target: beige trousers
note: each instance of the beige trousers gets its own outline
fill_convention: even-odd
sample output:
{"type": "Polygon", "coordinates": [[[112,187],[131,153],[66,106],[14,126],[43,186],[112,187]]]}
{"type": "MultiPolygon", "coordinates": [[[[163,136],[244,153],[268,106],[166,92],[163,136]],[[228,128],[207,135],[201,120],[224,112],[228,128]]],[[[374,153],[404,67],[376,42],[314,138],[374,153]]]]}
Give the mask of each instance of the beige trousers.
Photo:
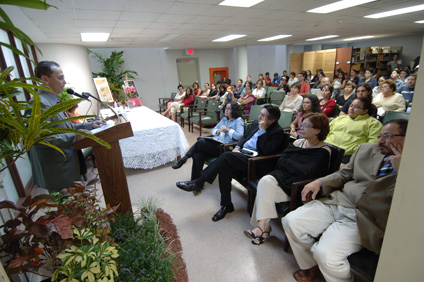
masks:
{"type": "Polygon", "coordinates": [[[283,227],[297,261],[301,269],[308,269],[318,264],[320,270],[327,282],[342,282],[353,281],[353,276],[350,271],[350,266],[347,258],[349,255],[362,249],[360,237],[356,221],[355,209],[332,205],[326,205],[319,201],[313,201],[291,212],[285,217],[282,220],[283,227]],[[319,241],[315,241],[318,236],[321,235],[319,241]]]}
{"type": "Polygon", "coordinates": [[[179,111],[180,107],[180,103],[176,102],[173,102],[170,107],[171,107],[171,113],[177,113],[175,112],[179,111]]]}
{"type": "Polygon", "coordinates": [[[258,184],[257,193],[253,210],[251,219],[251,223],[253,226],[257,226],[259,220],[267,219],[266,228],[268,228],[270,219],[279,217],[278,216],[275,206],[275,203],[289,201],[290,197],[282,190],[277,181],[274,177],[270,175],[266,175],[260,179],[258,184]]]}

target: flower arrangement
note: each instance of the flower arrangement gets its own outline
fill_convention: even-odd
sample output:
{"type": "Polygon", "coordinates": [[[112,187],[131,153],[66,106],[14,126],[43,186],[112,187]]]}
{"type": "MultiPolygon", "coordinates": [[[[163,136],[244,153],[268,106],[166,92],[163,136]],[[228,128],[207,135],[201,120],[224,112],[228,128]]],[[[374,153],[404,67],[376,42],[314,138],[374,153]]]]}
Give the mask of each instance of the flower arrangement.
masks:
{"type": "Polygon", "coordinates": [[[129,98],[133,98],[138,97],[137,91],[135,87],[131,86],[130,87],[126,87],[125,90],[126,93],[129,98]]]}

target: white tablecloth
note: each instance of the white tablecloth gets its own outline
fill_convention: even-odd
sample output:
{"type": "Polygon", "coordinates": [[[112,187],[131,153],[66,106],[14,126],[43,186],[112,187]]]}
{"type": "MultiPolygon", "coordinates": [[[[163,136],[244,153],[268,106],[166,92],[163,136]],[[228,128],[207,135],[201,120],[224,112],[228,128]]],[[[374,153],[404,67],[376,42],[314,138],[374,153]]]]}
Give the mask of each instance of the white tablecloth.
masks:
{"type": "Polygon", "coordinates": [[[189,146],[188,142],[182,130],[178,124],[144,106],[130,109],[127,113],[127,118],[131,123],[134,136],[129,138],[119,140],[122,153],[123,160],[125,168],[144,169],[149,169],[157,167],[172,161],[179,155],[184,155],[189,146]]]}

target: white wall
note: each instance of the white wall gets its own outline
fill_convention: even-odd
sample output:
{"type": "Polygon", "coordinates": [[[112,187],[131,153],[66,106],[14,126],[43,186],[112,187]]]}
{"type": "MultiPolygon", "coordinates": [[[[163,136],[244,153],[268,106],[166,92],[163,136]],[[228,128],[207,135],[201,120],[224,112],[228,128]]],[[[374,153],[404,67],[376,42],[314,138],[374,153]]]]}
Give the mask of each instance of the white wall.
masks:
{"type": "MultiPolygon", "coordinates": [[[[233,49],[220,49],[194,50],[194,55],[189,56],[185,55],[185,50],[178,50],[158,48],[126,48],[122,49],[116,48],[93,48],[93,50],[109,57],[113,50],[124,50],[124,58],[125,60],[124,69],[137,71],[138,75],[135,79],[136,86],[140,93],[144,105],[157,111],[158,97],[169,97],[172,92],[177,92],[178,78],[176,63],[176,59],[187,58],[198,58],[200,78],[199,83],[203,89],[203,83],[209,82],[209,68],[220,67],[229,67],[229,76],[234,82],[237,67],[233,49]]],[[[90,55],[90,61],[92,69],[95,73],[100,70],[100,64],[90,55]]]]}
{"type": "MultiPolygon", "coordinates": [[[[401,161],[400,171],[398,176],[390,212],[381,254],[377,270],[375,281],[380,282],[419,281],[423,281],[422,272],[423,265],[422,260],[424,250],[423,243],[424,234],[423,213],[423,208],[424,190],[422,177],[424,152],[421,148],[423,139],[424,125],[422,121],[422,113],[424,110],[424,96],[419,94],[424,93],[424,77],[419,76],[417,82],[415,90],[414,105],[411,114],[401,161]]],[[[420,53],[422,58],[424,54],[424,48],[420,53]]]]}
{"type": "Polygon", "coordinates": [[[287,69],[286,50],[286,45],[262,45],[260,46],[247,46],[248,54],[248,72],[252,77],[252,81],[256,82],[258,78],[258,74],[262,73],[264,75],[268,71],[272,80],[274,72],[280,73],[278,74],[281,75],[283,70],[287,69]]]}
{"type": "MultiPolygon", "coordinates": [[[[66,87],[73,87],[75,91],[79,93],[84,92],[88,92],[94,95],[96,92],[92,78],[91,70],[86,48],[81,46],[62,44],[37,44],[37,47],[41,50],[42,54],[37,54],[38,61],[48,60],[57,62],[61,67],[64,73],[67,84],[66,87]]],[[[93,101],[92,106],[89,101],[80,102],[78,111],[82,114],[95,114],[97,111],[97,101],[90,99],[93,101]]]]}

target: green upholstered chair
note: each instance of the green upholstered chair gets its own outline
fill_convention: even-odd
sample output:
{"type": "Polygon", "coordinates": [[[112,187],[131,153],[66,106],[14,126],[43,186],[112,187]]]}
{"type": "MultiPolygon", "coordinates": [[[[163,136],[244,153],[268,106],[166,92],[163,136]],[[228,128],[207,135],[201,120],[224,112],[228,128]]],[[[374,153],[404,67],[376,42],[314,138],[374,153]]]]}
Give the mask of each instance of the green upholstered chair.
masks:
{"type": "Polygon", "coordinates": [[[280,106],[285,97],[285,92],[281,91],[275,90],[271,92],[270,91],[269,101],[270,103],[275,105],[280,106]]]}
{"type": "Polygon", "coordinates": [[[219,122],[220,115],[219,106],[220,102],[213,100],[209,100],[207,104],[207,106],[206,111],[201,111],[197,112],[199,113],[198,117],[192,116],[194,117],[190,117],[191,127],[192,125],[192,131],[193,133],[194,124],[198,125],[200,130],[200,135],[202,135],[202,129],[204,126],[215,125],[219,122]]]}
{"type": "Polygon", "coordinates": [[[384,116],[383,119],[383,125],[384,125],[388,122],[392,120],[399,119],[404,119],[409,120],[410,113],[406,112],[388,111],[386,111],[384,116]]]}
{"type": "Polygon", "coordinates": [[[288,112],[282,111],[281,114],[279,121],[278,119],[278,123],[286,132],[286,130],[290,130],[290,125],[293,121],[294,117],[294,113],[292,112],[288,112]]]}
{"type": "Polygon", "coordinates": [[[159,105],[158,103],[159,109],[159,113],[163,112],[162,111],[162,110],[165,111],[167,110],[167,103],[170,101],[174,100],[174,99],[177,94],[178,93],[173,92],[172,94],[171,92],[171,97],[167,98],[159,98],[159,105]]]}
{"type": "Polygon", "coordinates": [[[184,120],[188,120],[189,130],[190,132],[191,119],[193,118],[197,119],[200,111],[205,111],[208,100],[204,99],[196,98],[195,101],[194,105],[190,107],[187,107],[184,113],[181,114],[182,123],[182,127],[184,127],[184,120]]]}

